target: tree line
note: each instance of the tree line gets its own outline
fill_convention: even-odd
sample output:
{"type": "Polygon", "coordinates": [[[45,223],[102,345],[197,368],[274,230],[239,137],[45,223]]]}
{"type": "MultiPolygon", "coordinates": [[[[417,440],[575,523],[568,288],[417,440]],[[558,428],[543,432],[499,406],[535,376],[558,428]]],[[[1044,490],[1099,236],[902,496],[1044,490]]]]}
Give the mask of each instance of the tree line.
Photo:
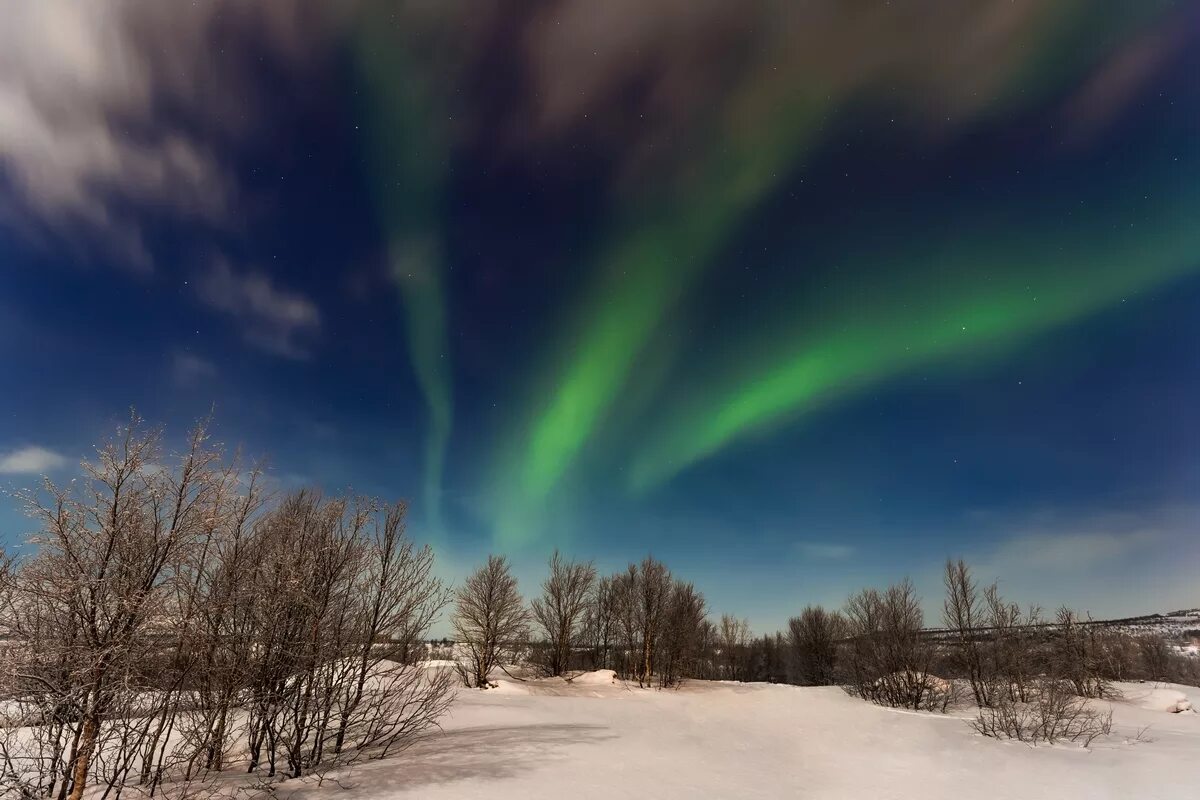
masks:
{"type": "Polygon", "coordinates": [[[461,647],[490,654],[488,659],[475,660],[465,679],[471,686],[486,687],[488,675],[497,664],[523,662],[544,676],[570,675],[571,671],[609,669],[641,685],[671,686],[686,678],[844,686],[854,694],[883,705],[940,711],[956,702],[960,685],[980,708],[992,708],[1004,702],[1028,703],[1048,679],[1067,683],[1074,696],[1099,699],[1112,694],[1111,682],[1133,680],[1196,681],[1200,676],[1198,661],[1174,651],[1160,635],[1137,635],[1093,623],[1065,606],[1047,618],[1039,607],[1024,608],[1002,596],[996,583],[980,589],[965,561],[946,561],[942,628],[929,628],[915,586],[907,579],[881,590],[868,587],[850,596],[841,610],[811,605],[789,620],[786,631],[754,636],[747,621],[725,613],[714,623],[702,594],[651,556],[613,575],[601,577],[590,562],[573,562],[554,552],[538,597],[526,606],[506,559],[494,555],[458,589],[453,631],[461,647]],[[485,608],[506,624],[488,626],[479,611],[485,608]]]}
{"type": "Polygon", "coordinates": [[[671,687],[686,678],[776,682],[810,686],[841,686],[851,694],[881,705],[940,713],[968,702],[979,710],[973,725],[983,735],[1033,741],[1089,741],[1110,731],[1111,719],[1086,701],[1116,696],[1113,681],[1152,680],[1200,684],[1200,661],[1173,650],[1161,635],[1136,635],[1094,623],[1065,606],[1047,618],[1039,607],[1024,607],[1003,597],[995,583],[981,589],[964,560],[945,562],[945,595],[940,629],[928,629],[919,596],[908,578],[883,590],[868,587],[850,596],[840,611],[811,605],[789,620],[787,630],[754,637],[747,621],[725,613],[715,624],[708,616],[704,596],[651,556],[609,577],[599,577],[592,564],[569,561],[554,553],[539,597],[526,609],[505,559],[494,556],[458,590],[455,630],[458,640],[474,653],[483,641],[494,657],[463,674],[469,686],[486,687],[491,667],[522,661],[544,676],[568,676],[574,670],[610,669],[641,686],[671,687]],[[500,598],[495,608],[511,627],[488,629],[462,610],[479,608],[483,598],[500,598]],[[496,585],[506,587],[500,595],[484,589],[496,585]]]}
{"type": "Polygon", "coordinates": [[[467,686],[486,688],[496,666],[521,662],[542,676],[561,676],[577,670],[613,669],[619,677],[647,686],[667,687],[704,672],[704,658],[712,649],[713,627],[708,620],[704,597],[692,584],[674,576],[665,564],[650,556],[613,575],[599,578],[593,564],[569,560],[554,552],[541,595],[526,606],[506,558],[493,555],[457,589],[452,625],[457,643],[468,655],[460,664],[460,673],[467,686]]]}

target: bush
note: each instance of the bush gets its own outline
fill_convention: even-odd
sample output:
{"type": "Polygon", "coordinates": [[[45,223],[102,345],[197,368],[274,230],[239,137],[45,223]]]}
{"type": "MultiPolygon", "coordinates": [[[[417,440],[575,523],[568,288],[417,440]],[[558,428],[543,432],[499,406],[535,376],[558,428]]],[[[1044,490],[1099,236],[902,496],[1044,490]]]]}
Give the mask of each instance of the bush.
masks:
{"type": "Polygon", "coordinates": [[[971,726],[980,734],[994,738],[1014,739],[1028,743],[1068,741],[1080,743],[1086,747],[1096,738],[1111,733],[1112,711],[1102,712],[1091,706],[1087,700],[1074,693],[1072,683],[1058,679],[1043,679],[1036,682],[1031,698],[1028,702],[1015,702],[1002,695],[992,706],[981,708],[971,726]]]}
{"type": "Polygon", "coordinates": [[[905,580],[881,593],[873,589],[864,590],[850,598],[845,611],[846,629],[850,638],[846,651],[847,692],[882,705],[920,710],[945,711],[955,699],[954,684],[933,675],[930,670],[936,656],[933,644],[924,634],[920,602],[910,581],[905,580]]]}

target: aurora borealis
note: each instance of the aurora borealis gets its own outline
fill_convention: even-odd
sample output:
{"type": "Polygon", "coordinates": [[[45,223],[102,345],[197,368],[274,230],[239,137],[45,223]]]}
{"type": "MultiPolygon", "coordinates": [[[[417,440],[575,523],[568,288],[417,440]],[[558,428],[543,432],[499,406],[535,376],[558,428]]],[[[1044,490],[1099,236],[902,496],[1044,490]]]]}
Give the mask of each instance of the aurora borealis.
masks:
{"type": "MultiPolygon", "coordinates": [[[[552,547],[615,564],[649,550],[712,580],[711,599],[773,626],[800,600],[831,602],[875,575],[923,574],[951,553],[1021,581],[1034,601],[1043,585],[1066,587],[1076,605],[1154,612],[1092,589],[1124,569],[1161,577],[1163,604],[1193,604],[1200,483],[1200,224],[1200,16],[1185,3],[963,2],[581,2],[281,4],[252,10],[220,1],[176,19],[131,2],[96,12],[53,2],[23,14],[0,66],[0,323],[8,384],[0,427],[0,458],[37,447],[69,464],[129,405],[174,429],[214,408],[224,439],[269,456],[278,489],[313,484],[411,499],[413,532],[435,542],[454,566],[500,550],[531,575],[552,547]],[[1094,558],[1022,560],[1034,542],[1095,541],[1094,558]]],[[[19,539],[20,519],[0,516],[0,537],[19,539]]],[[[4,485],[25,485],[27,473],[10,469],[4,485]]]]}

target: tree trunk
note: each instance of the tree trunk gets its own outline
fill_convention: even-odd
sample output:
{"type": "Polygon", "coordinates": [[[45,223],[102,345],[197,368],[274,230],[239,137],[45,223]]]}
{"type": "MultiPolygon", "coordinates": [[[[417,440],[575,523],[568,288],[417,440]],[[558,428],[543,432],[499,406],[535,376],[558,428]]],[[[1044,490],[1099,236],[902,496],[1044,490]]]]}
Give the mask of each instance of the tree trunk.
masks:
{"type": "Polygon", "coordinates": [[[97,745],[99,730],[99,715],[97,710],[94,708],[89,710],[84,722],[74,769],[72,790],[67,800],[82,800],[83,795],[86,788],[88,771],[97,745]]]}

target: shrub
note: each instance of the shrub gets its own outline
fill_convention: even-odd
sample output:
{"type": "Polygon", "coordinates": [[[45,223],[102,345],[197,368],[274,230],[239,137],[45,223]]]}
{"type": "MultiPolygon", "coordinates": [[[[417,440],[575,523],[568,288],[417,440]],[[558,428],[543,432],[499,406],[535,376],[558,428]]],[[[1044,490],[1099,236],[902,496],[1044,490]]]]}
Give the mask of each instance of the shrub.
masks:
{"type": "Polygon", "coordinates": [[[981,708],[971,726],[980,734],[994,738],[1014,739],[1028,743],[1068,741],[1080,743],[1086,747],[1097,737],[1111,733],[1112,711],[1103,712],[1095,708],[1085,699],[1074,693],[1072,683],[1058,679],[1042,679],[1037,681],[1029,702],[1016,702],[1003,695],[990,707],[981,708]]]}

